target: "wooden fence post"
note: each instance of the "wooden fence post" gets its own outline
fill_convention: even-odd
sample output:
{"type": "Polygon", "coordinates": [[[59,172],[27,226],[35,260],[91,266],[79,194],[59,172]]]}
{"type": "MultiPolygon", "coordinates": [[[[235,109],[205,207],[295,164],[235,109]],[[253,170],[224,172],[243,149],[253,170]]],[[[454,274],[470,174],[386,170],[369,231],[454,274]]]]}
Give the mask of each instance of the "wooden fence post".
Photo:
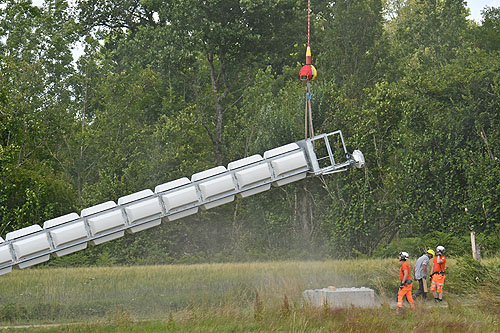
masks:
{"type": "Polygon", "coordinates": [[[475,232],[471,232],[471,239],[472,253],[473,259],[479,262],[480,262],[481,258],[479,250],[479,246],[476,246],[475,236],[475,232]]]}

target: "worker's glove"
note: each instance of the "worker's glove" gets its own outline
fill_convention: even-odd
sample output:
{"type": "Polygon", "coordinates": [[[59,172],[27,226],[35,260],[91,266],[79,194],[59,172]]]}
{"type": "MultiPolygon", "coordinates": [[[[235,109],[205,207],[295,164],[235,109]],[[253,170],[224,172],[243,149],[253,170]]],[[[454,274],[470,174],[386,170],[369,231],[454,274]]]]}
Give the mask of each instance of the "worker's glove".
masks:
{"type": "Polygon", "coordinates": [[[406,283],[406,285],[410,285],[412,282],[412,280],[407,280],[406,283]]]}
{"type": "Polygon", "coordinates": [[[399,288],[400,289],[404,289],[402,288],[406,285],[402,282],[401,281],[399,288]]]}

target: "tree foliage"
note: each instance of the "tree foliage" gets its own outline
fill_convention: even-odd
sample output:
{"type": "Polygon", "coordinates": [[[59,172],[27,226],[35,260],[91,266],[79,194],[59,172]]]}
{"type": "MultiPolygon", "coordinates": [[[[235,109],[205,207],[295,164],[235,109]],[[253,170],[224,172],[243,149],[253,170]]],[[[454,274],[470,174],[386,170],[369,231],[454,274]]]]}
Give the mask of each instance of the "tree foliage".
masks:
{"type": "MultiPolygon", "coordinates": [[[[138,1],[77,1],[73,7],[62,1],[49,0],[37,8],[28,0],[11,0],[0,6],[0,233],[12,231],[170,181],[303,138],[305,87],[297,78],[307,39],[305,2],[296,0],[138,1]],[[85,55],[74,61],[71,51],[77,41],[84,44],[85,55]]],[[[360,149],[365,155],[367,168],[293,184],[183,219],[94,248],[68,259],[61,258],[61,264],[115,264],[241,260],[253,260],[262,258],[385,255],[401,244],[420,250],[419,239],[428,247],[439,241],[459,254],[465,251],[458,245],[469,231],[476,231],[488,254],[499,250],[500,206],[500,104],[499,8],[484,8],[481,25],[468,20],[464,0],[349,1],[313,1],[311,33],[313,60],[320,74],[312,85],[314,126],[318,133],[341,129],[349,150],[360,149]]]]}

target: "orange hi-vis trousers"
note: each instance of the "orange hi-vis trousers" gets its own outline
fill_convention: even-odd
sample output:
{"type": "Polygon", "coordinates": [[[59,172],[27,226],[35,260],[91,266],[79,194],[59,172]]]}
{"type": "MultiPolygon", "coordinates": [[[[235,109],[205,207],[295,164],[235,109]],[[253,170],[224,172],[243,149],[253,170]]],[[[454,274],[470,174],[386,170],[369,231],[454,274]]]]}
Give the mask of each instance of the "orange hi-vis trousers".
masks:
{"type": "Polygon", "coordinates": [[[430,290],[432,291],[436,290],[439,293],[443,292],[444,283],[445,279],[445,275],[438,274],[434,274],[432,277],[431,285],[430,290]]]}
{"type": "Polygon", "coordinates": [[[397,311],[398,313],[402,310],[403,306],[403,299],[405,295],[406,295],[408,303],[409,303],[411,309],[414,310],[415,306],[414,301],[412,295],[412,283],[408,285],[404,285],[402,289],[401,287],[398,291],[397,304],[397,311]]]}

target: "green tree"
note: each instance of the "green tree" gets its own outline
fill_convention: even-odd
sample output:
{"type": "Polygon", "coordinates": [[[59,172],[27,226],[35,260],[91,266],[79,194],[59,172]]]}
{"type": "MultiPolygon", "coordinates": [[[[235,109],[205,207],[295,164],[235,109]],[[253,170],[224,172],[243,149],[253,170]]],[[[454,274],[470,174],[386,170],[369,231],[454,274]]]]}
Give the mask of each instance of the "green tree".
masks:
{"type": "Polygon", "coordinates": [[[383,64],[384,54],[384,43],[382,37],[383,27],[382,4],[381,0],[360,1],[343,1],[328,2],[316,16],[315,24],[320,29],[313,37],[320,40],[316,49],[319,54],[315,63],[322,77],[336,83],[338,88],[346,90],[349,97],[354,98],[359,97],[365,88],[372,86],[382,76],[378,65],[383,64]]]}
{"type": "Polygon", "coordinates": [[[399,78],[402,72],[415,71],[415,76],[432,66],[443,66],[456,57],[456,52],[470,42],[467,31],[468,26],[466,17],[468,13],[463,0],[407,0],[397,13],[397,17],[389,22],[386,29],[388,40],[392,43],[391,54],[398,66],[394,66],[395,71],[390,71],[390,78],[399,78]]]}
{"type": "Polygon", "coordinates": [[[1,88],[0,114],[1,120],[0,133],[1,175],[0,198],[1,224],[8,225],[6,232],[35,223],[39,223],[51,217],[67,213],[74,203],[70,185],[59,164],[53,157],[54,152],[58,150],[61,139],[68,130],[73,116],[68,106],[71,102],[71,95],[69,87],[69,78],[73,72],[71,50],[70,48],[76,37],[76,28],[68,13],[68,8],[66,2],[46,1],[43,8],[33,7],[30,1],[8,1],[0,10],[0,37],[4,42],[0,43],[0,82],[1,88]]]}
{"type": "Polygon", "coordinates": [[[479,46],[487,51],[500,51],[500,8],[490,7],[486,7],[482,12],[482,24],[477,28],[478,40],[479,46]]]}

